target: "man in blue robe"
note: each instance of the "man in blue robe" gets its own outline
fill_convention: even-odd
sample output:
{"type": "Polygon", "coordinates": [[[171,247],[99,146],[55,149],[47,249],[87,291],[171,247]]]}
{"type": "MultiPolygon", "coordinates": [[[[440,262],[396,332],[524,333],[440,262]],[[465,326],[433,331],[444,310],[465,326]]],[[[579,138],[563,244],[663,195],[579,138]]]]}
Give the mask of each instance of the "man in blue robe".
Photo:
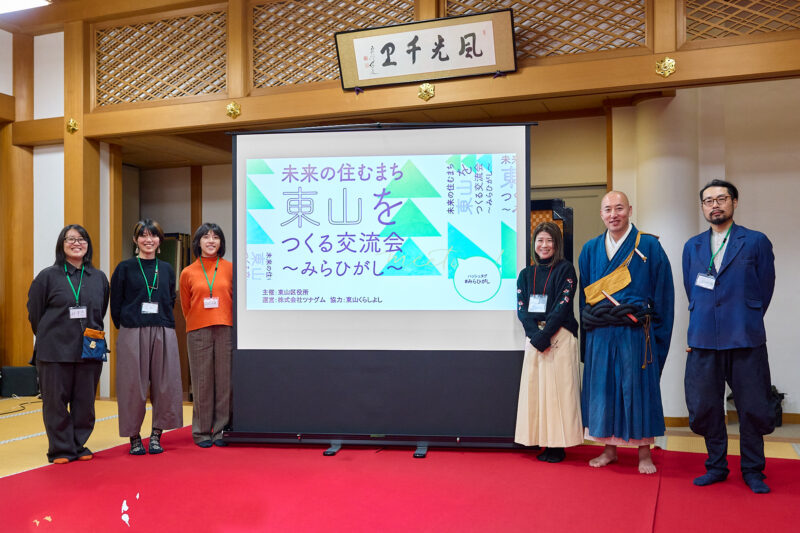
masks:
{"type": "Polygon", "coordinates": [[[617,460],[617,445],[638,445],[639,459],[638,468],[641,473],[650,474],[657,472],[649,451],[655,436],[663,435],[665,428],[659,381],[669,349],[673,324],[674,306],[674,289],[671,268],[666,254],[655,236],[642,233],[629,221],[632,209],[625,194],[612,190],[604,196],[601,205],[601,217],[608,231],[584,244],[579,258],[581,325],[581,352],[585,363],[581,401],[583,423],[588,439],[604,443],[605,447],[601,455],[589,461],[592,467],[603,467],[617,460]]]}

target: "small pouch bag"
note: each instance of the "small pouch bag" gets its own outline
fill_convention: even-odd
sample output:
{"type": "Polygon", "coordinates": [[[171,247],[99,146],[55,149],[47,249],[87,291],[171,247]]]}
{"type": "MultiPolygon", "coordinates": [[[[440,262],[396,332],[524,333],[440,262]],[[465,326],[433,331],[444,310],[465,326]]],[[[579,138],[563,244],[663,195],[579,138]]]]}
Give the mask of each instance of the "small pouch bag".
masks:
{"type": "Polygon", "coordinates": [[[109,353],[103,331],[95,330],[87,327],[84,331],[82,355],[82,359],[101,361],[107,361],[107,353],[109,353]]]}

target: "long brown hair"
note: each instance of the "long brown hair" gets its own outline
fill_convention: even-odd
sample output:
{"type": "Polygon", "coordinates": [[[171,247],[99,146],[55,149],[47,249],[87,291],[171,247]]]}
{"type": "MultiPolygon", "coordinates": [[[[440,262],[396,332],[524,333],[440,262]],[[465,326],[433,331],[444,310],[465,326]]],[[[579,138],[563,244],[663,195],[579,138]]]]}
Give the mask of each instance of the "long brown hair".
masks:
{"type": "Polygon", "coordinates": [[[535,251],[535,242],[539,233],[544,232],[548,233],[553,238],[554,254],[553,252],[552,264],[555,264],[564,259],[563,242],[562,234],[558,225],[553,222],[547,221],[537,225],[533,233],[531,243],[531,256],[534,264],[536,265],[540,264],[540,259],[535,251]]]}

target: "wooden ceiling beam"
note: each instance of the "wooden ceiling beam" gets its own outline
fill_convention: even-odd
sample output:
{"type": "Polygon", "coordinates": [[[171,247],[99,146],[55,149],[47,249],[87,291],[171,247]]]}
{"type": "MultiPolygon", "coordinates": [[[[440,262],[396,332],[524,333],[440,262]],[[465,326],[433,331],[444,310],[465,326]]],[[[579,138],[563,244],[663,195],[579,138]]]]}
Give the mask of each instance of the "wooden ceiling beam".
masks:
{"type": "Polygon", "coordinates": [[[15,119],[15,99],[13,96],[2,93],[0,93],[0,123],[7,122],[13,122],[15,119]]]}
{"type": "Polygon", "coordinates": [[[655,73],[656,62],[665,56],[652,54],[593,61],[524,67],[514,74],[498,78],[487,77],[436,81],[436,96],[428,102],[418,99],[416,84],[368,89],[363,93],[343,92],[338,82],[333,81],[237,99],[243,113],[236,120],[226,117],[225,107],[229,100],[222,95],[218,100],[136,108],[132,106],[117,111],[109,109],[84,116],[86,136],[100,138],[127,134],[174,133],[202,130],[238,130],[274,124],[298,122],[312,119],[317,122],[373,116],[377,114],[415,112],[435,113],[436,109],[572,96],[629,92],[644,92],[743,81],[754,81],[800,76],[800,39],[739,46],[681,51],[669,55],[676,60],[677,71],[666,79],[655,73]]]}
{"type": "Polygon", "coordinates": [[[64,142],[65,124],[64,117],[54,117],[56,118],[29,120],[15,122],[13,126],[12,141],[15,146],[34,146],[60,144],[64,142]]]}

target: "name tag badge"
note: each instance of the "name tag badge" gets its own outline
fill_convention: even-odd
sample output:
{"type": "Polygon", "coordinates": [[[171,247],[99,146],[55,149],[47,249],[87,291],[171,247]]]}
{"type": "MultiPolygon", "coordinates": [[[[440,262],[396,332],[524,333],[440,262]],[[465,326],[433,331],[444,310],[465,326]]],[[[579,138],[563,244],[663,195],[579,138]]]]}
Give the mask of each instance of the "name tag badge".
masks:
{"type": "Polygon", "coordinates": [[[529,303],[528,312],[535,313],[544,313],[546,310],[547,299],[547,295],[540,295],[534,294],[530,296],[529,303]]]}
{"type": "Polygon", "coordinates": [[[159,306],[158,302],[142,302],[141,311],[142,314],[158,314],[159,306]]]}
{"type": "Polygon", "coordinates": [[[204,298],[204,308],[209,309],[218,308],[219,306],[219,301],[218,297],[207,297],[209,298],[204,298]]]}
{"type": "Polygon", "coordinates": [[[698,273],[696,280],[695,285],[704,289],[713,290],[715,285],[715,278],[713,275],[701,273],[698,273]]]}
{"type": "Polygon", "coordinates": [[[70,319],[83,319],[87,318],[87,306],[77,306],[75,307],[70,307],[69,309],[70,315],[70,319]]]}

